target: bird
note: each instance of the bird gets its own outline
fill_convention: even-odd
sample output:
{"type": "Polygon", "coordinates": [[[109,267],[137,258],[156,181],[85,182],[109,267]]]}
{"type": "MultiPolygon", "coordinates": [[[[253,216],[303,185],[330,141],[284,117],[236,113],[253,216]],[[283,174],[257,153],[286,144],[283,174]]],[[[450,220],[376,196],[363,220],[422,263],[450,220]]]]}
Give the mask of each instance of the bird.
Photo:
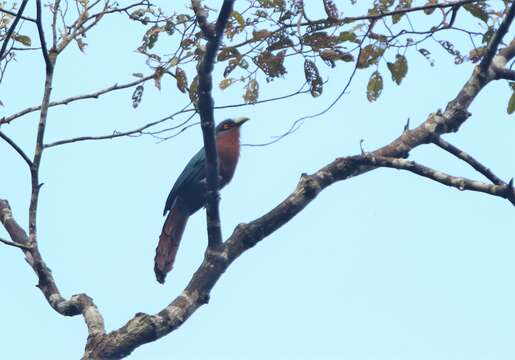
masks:
{"type": "MultiPolygon", "coordinates": [[[[163,216],[167,214],[159,239],[154,260],[154,270],[156,279],[159,283],[164,284],[167,273],[171,271],[188,218],[206,204],[207,187],[206,174],[206,160],[204,147],[193,156],[175,182],[169,194],[164,207],[163,216]]],[[[219,123],[215,129],[215,137],[218,159],[220,183],[218,188],[222,188],[232,179],[238,162],[240,150],[240,127],[250,119],[245,116],[233,119],[227,119],[219,123]]]]}

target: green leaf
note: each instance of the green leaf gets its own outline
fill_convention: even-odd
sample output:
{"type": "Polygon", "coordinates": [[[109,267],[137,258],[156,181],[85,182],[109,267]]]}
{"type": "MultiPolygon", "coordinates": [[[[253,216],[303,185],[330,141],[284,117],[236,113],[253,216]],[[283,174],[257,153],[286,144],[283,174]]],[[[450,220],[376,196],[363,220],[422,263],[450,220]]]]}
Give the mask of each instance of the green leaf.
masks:
{"type": "Polygon", "coordinates": [[[508,103],[507,112],[508,114],[512,114],[515,110],[515,91],[514,91],[511,96],[508,103]]]}
{"type": "Polygon", "coordinates": [[[231,14],[232,17],[238,22],[239,26],[244,27],[245,25],[245,21],[243,17],[239,12],[235,11],[234,10],[231,14]]]}
{"type": "Polygon", "coordinates": [[[31,46],[31,39],[29,36],[17,34],[14,34],[13,36],[15,41],[19,42],[26,46],[31,46]]]}
{"type": "Polygon", "coordinates": [[[371,76],[368,83],[367,88],[367,97],[368,101],[373,102],[377,100],[381,93],[383,88],[383,79],[381,75],[378,71],[375,71],[371,76]]]}
{"type": "Polygon", "coordinates": [[[479,4],[470,3],[469,4],[465,4],[463,7],[473,16],[481,20],[486,23],[488,22],[488,15],[484,8],[478,5],[479,4]]]}
{"type": "Polygon", "coordinates": [[[356,41],[357,37],[355,33],[350,31],[342,31],[335,39],[335,43],[339,43],[347,41],[354,42],[356,41]]]}
{"type": "Polygon", "coordinates": [[[401,83],[402,79],[406,76],[408,69],[407,59],[402,55],[397,54],[396,57],[396,61],[393,63],[387,62],[387,66],[390,71],[392,75],[392,80],[395,81],[399,86],[401,83]]]}

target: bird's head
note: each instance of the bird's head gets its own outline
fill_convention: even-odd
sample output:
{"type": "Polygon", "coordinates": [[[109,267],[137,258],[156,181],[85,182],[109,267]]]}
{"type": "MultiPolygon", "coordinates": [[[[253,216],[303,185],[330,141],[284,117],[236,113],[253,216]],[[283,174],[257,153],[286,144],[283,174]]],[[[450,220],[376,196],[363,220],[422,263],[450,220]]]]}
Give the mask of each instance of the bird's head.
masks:
{"type": "Polygon", "coordinates": [[[242,125],[250,119],[246,117],[239,117],[237,118],[231,119],[227,119],[218,124],[216,128],[216,133],[218,134],[227,131],[237,129],[242,125]]]}

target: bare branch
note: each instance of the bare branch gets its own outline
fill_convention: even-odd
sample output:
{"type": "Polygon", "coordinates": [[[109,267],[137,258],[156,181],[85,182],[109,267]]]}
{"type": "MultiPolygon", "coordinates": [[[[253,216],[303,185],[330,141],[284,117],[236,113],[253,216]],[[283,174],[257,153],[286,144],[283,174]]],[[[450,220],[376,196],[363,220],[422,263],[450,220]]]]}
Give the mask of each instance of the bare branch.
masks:
{"type": "Polygon", "coordinates": [[[32,162],[28,156],[25,153],[15,142],[2,132],[0,130],[0,138],[1,138],[5,141],[20,155],[30,168],[32,168],[32,162]]]}
{"type": "Polygon", "coordinates": [[[0,242],[6,245],[22,249],[26,250],[30,250],[31,248],[31,247],[24,244],[18,243],[0,238],[0,242]]]}
{"type": "MultiPolygon", "coordinates": [[[[19,12],[18,13],[2,8],[0,8],[0,12],[8,14],[15,17],[18,16],[19,12]]],[[[21,19],[32,22],[36,23],[36,19],[30,17],[24,16],[20,16],[21,19]]]]}
{"type": "MultiPolygon", "coordinates": [[[[130,88],[145,82],[149,80],[154,78],[154,74],[152,74],[131,82],[126,83],[121,85],[115,84],[111,86],[96,92],[80,95],[75,96],[64,99],[58,101],[50,102],[48,106],[51,107],[62,105],[67,105],[72,102],[80,100],[91,99],[96,99],[101,96],[108,93],[119,90],[130,88]]],[[[15,119],[23,116],[27,114],[41,109],[41,105],[27,108],[9,116],[4,117],[0,119],[0,125],[9,123],[15,119]]]]}
{"type": "Polygon", "coordinates": [[[8,233],[12,240],[16,243],[26,245],[29,243],[29,239],[26,233],[19,225],[14,219],[12,213],[10,206],[7,200],[0,199],[0,221],[8,233]]]}
{"type": "Polygon", "coordinates": [[[473,157],[462,150],[449,143],[440,137],[439,137],[434,140],[435,144],[441,148],[447,151],[458,158],[464,161],[495,184],[498,185],[504,184],[504,182],[493,173],[490,169],[483,165],[473,157]]]}
{"type": "Polygon", "coordinates": [[[21,4],[17,14],[16,14],[14,19],[6,34],[6,36],[3,42],[2,46],[0,50],[0,60],[4,58],[6,49],[8,44],[15,29],[19,21],[22,17],[23,13],[28,2],[28,0],[23,0],[21,4]]]}
{"type": "Polygon", "coordinates": [[[28,237],[26,233],[18,224],[15,220],[8,202],[4,199],[0,199],[0,221],[5,227],[13,241],[11,242],[6,240],[0,239],[2,243],[22,249],[25,255],[26,260],[33,269],[39,279],[37,287],[39,288],[52,308],[61,315],[68,316],[73,316],[82,314],[87,325],[90,338],[98,335],[105,334],[104,324],[103,319],[96,306],[90,297],[85,294],[74,295],[68,300],[63,298],[57,286],[50,270],[43,260],[37,246],[37,242],[28,243],[28,237]]]}
{"type": "Polygon", "coordinates": [[[46,65],[44,91],[42,100],[37,132],[35,150],[31,170],[31,198],[29,208],[29,236],[31,244],[37,246],[37,209],[39,197],[39,192],[41,185],[39,182],[39,168],[44,147],[43,144],[49,105],[53,79],[55,61],[57,55],[54,48],[48,53],[41,20],[41,1],[37,0],[36,4],[37,8],[37,20],[38,32],[41,44],[43,56],[46,65]]]}
{"type": "Polygon", "coordinates": [[[419,175],[430,179],[448,186],[454,187],[462,191],[465,190],[477,191],[507,199],[515,206],[515,190],[512,186],[505,184],[493,185],[461,177],[456,177],[430,168],[412,161],[400,158],[380,157],[367,154],[356,160],[361,164],[382,167],[386,167],[409,171],[419,175]]]}
{"type": "Polygon", "coordinates": [[[188,112],[197,111],[194,109],[188,109],[189,103],[187,106],[173,114],[166,117],[150,123],[144,125],[138,128],[131,130],[123,132],[115,132],[109,135],[93,136],[84,136],[63,140],[62,140],[47,144],[43,147],[48,148],[71,143],[82,141],[97,140],[101,140],[112,139],[120,137],[138,135],[142,135],[146,129],[164,122],[171,119],[179,114],[188,112]]]}

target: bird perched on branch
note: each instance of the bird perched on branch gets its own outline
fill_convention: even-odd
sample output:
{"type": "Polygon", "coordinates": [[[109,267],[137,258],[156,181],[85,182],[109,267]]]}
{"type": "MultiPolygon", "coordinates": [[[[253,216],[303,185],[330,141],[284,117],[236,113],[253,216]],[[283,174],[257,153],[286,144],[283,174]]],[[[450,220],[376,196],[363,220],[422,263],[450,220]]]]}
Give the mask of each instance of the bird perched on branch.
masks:
{"type": "MultiPolygon", "coordinates": [[[[164,283],[166,275],[172,268],[185,226],[189,217],[205,205],[207,192],[206,169],[206,159],[203,147],[188,163],[176,181],[166,201],[163,215],[168,215],[163,226],[156,252],[154,270],[158,282],[164,283]]],[[[226,185],[233,177],[239,156],[240,144],[240,126],[250,119],[244,117],[225,120],[215,128],[215,136],[217,149],[220,181],[220,189],[226,185]]]]}

